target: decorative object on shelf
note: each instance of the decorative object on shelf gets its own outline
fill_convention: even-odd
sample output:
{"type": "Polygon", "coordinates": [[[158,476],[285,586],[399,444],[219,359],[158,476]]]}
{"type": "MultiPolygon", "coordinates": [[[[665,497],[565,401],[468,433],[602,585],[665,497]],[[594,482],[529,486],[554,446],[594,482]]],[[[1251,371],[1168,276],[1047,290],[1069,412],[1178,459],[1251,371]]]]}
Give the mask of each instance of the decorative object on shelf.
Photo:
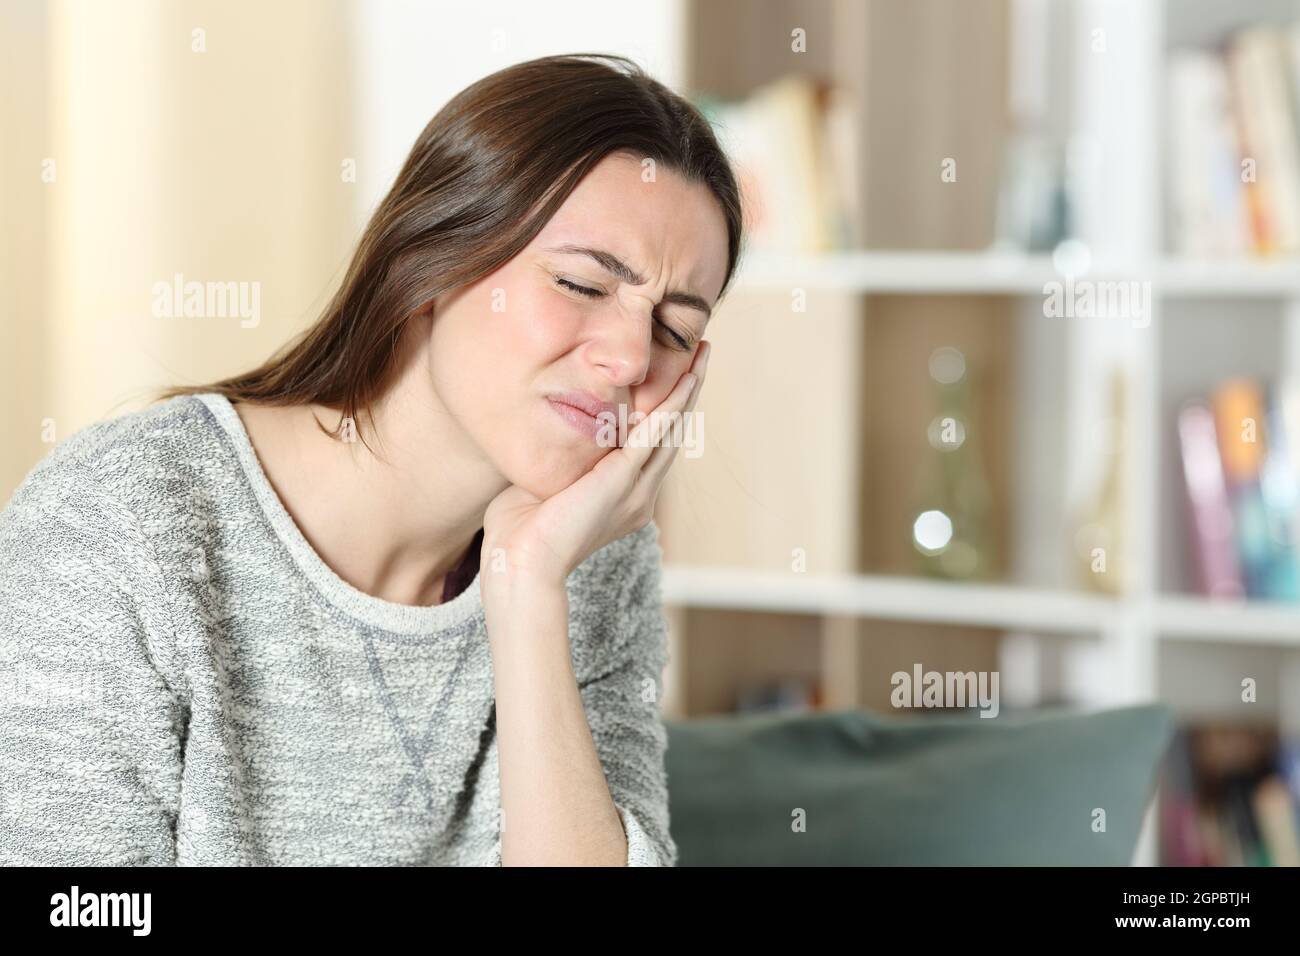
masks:
{"type": "Polygon", "coordinates": [[[1125,375],[1121,367],[1112,371],[1110,407],[1106,423],[1105,447],[1101,451],[1103,458],[1100,475],[1099,489],[1081,519],[1077,521],[1074,537],[1074,552],[1082,572],[1081,577],[1089,588],[1100,592],[1119,595],[1125,591],[1128,583],[1124,526],[1124,474],[1127,457],[1125,426],[1127,420],[1125,375]]]}
{"type": "Polygon", "coordinates": [[[991,493],[980,455],[978,431],[973,421],[971,376],[964,353],[946,345],[933,351],[929,359],[929,373],[935,392],[937,411],[929,426],[927,436],[932,452],[928,456],[912,521],[913,543],[923,574],[954,579],[987,580],[996,575],[997,559],[991,525],[991,493]]]}
{"type": "Polygon", "coordinates": [[[794,677],[786,679],[747,685],[738,690],[735,709],[737,713],[747,713],[772,711],[789,712],[804,712],[818,710],[821,706],[821,688],[814,682],[794,677]]]}
{"type": "Polygon", "coordinates": [[[1026,126],[1014,131],[1005,149],[998,187],[997,201],[995,251],[1015,251],[1031,253],[1049,252],[1070,235],[1071,220],[1065,151],[1060,144],[1032,126],[1026,126]]]}

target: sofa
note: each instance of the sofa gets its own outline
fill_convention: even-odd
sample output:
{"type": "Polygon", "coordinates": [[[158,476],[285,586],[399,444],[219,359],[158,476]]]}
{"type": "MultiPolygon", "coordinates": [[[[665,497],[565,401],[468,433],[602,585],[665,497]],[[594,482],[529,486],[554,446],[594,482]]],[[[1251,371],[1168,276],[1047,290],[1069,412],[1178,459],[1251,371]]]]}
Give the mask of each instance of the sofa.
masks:
{"type": "Polygon", "coordinates": [[[1154,788],[1156,768],[1172,736],[1173,717],[1165,706],[1154,704],[1089,712],[1064,709],[1000,714],[995,719],[952,715],[880,716],[861,711],[763,713],[666,720],[671,827],[681,866],[888,865],[1129,865],[1154,788]]]}

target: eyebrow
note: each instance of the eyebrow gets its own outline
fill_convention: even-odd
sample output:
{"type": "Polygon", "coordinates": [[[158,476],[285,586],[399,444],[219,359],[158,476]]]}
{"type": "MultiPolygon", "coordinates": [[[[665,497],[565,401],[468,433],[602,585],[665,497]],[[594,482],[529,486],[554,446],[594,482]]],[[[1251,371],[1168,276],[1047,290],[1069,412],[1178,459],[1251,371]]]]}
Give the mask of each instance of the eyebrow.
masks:
{"type": "MultiPolygon", "coordinates": [[[[552,252],[583,255],[591,259],[607,272],[632,285],[643,285],[647,281],[621,260],[607,251],[574,244],[563,244],[547,249],[552,252]]],[[[702,311],[707,318],[711,317],[711,307],[703,297],[688,292],[680,291],[666,292],[662,301],[669,304],[677,304],[702,311]]]]}

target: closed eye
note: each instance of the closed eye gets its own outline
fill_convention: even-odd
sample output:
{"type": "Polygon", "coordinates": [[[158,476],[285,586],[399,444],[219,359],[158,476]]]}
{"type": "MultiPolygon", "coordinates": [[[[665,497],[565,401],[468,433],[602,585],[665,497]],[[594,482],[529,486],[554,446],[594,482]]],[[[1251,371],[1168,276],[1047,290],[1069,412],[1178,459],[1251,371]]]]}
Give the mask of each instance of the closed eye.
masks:
{"type": "MultiPolygon", "coordinates": [[[[556,277],[557,284],[585,297],[592,298],[600,298],[606,295],[604,291],[580,285],[562,277],[556,277]]],[[[691,342],[668,325],[660,320],[656,320],[672,339],[679,350],[689,351],[692,347],[691,342]]]]}
{"type": "Polygon", "coordinates": [[[602,291],[579,285],[563,278],[557,278],[557,284],[588,297],[597,298],[601,297],[606,294],[602,291]]]}

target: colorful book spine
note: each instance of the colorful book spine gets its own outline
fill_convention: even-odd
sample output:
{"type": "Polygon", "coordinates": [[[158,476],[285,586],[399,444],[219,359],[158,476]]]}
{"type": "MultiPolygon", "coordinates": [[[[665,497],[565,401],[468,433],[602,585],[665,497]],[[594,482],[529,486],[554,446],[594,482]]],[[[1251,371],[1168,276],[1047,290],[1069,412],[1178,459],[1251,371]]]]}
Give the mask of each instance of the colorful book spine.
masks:
{"type": "Polygon", "coordinates": [[[1293,457],[1295,446],[1290,442],[1285,421],[1284,390],[1274,387],[1269,392],[1265,449],[1260,474],[1260,488],[1268,531],[1271,556],[1268,566],[1268,579],[1265,586],[1267,596],[1275,600],[1300,601],[1300,561],[1297,554],[1295,532],[1297,505],[1300,501],[1300,488],[1296,484],[1293,457]]]}
{"type": "Polygon", "coordinates": [[[1273,549],[1260,482],[1264,451],[1265,426],[1263,397],[1258,386],[1248,379],[1233,379],[1225,382],[1215,390],[1211,403],[1214,412],[1217,437],[1233,517],[1237,550],[1247,596],[1253,598],[1269,597],[1273,549]]]}
{"type": "Polygon", "coordinates": [[[1300,787],[1296,779],[1300,741],[1268,725],[1205,724],[1177,729],[1161,770],[1160,841],[1163,866],[1275,866],[1300,867],[1300,787]]]}
{"type": "Polygon", "coordinates": [[[1300,159],[1296,139],[1285,38],[1282,32],[1271,27],[1255,27],[1239,33],[1230,43],[1227,57],[1243,154],[1250,175],[1246,182],[1256,224],[1256,250],[1263,255],[1295,253],[1300,250],[1300,159]]]}
{"type": "Polygon", "coordinates": [[[1178,415],[1178,427],[1192,539],[1192,547],[1200,593],[1214,598],[1241,598],[1246,594],[1237,557],[1234,535],[1233,516],[1218,447],[1214,417],[1207,403],[1194,400],[1184,404],[1178,415]]]}

